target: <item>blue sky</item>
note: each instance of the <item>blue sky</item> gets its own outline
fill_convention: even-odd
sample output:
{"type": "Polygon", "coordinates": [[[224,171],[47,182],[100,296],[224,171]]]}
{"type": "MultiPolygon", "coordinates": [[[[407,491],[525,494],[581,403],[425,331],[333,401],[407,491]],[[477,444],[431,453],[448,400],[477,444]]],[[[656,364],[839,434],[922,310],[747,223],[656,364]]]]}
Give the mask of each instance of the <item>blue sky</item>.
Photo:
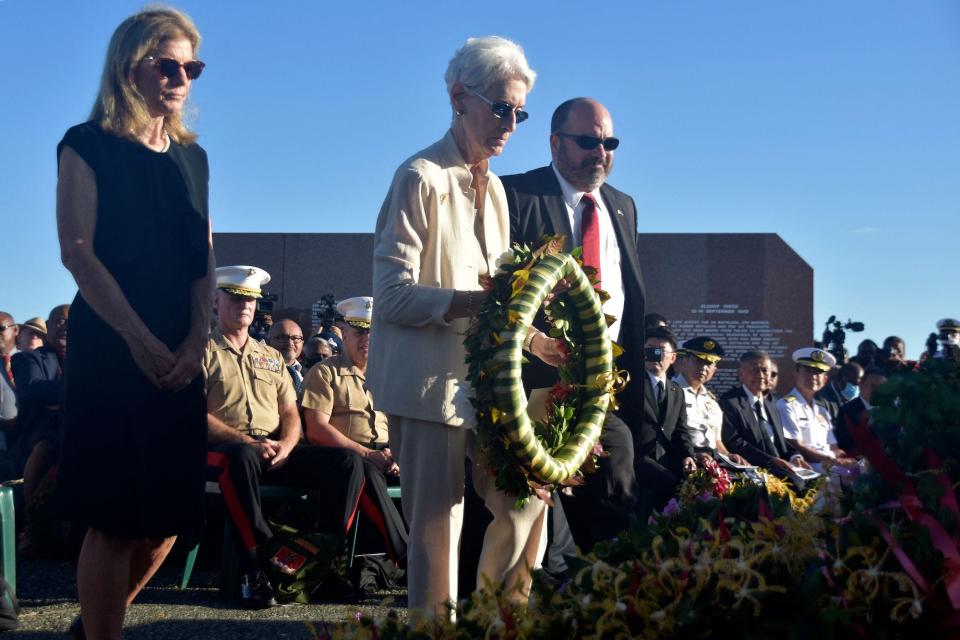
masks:
{"type": "MultiPolygon", "coordinates": [[[[450,120],[442,76],[452,52],[470,35],[501,34],[522,43],[539,78],[526,106],[532,115],[492,166],[500,175],[525,170],[547,163],[549,116],[559,102],[575,95],[595,96],[610,108],[621,143],[610,182],[637,200],[640,232],[777,232],[815,268],[815,328],[831,314],[863,321],[874,340],[896,332],[906,338],[910,357],[917,357],[937,318],[960,315],[956,242],[960,209],[960,4],[955,0],[807,2],[746,1],[441,3],[437,2],[175,2],[194,18],[205,38],[199,56],[209,66],[194,86],[195,126],[211,159],[211,210],[216,231],[371,232],[394,168],[403,159],[441,136],[450,120]]],[[[143,3],[123,1],[0,0],[0,53],[5,62],[0,103],[0,213],[4,269],[0,306],[21,321],[73,297],[74,284],[59,262],[54,217],[55,147],[67,127],[87,119],[108,41],[115,26],[143,3]]]]}

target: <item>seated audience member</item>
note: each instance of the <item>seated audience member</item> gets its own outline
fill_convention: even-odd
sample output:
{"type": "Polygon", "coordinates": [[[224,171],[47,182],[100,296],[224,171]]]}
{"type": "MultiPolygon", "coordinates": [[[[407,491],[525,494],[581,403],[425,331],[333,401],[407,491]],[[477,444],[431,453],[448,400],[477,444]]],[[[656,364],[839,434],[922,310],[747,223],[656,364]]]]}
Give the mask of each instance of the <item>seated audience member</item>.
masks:
{"type": "Polygon", "coordinates": [[[333,350],[330,342],[319,335],[314,335],[305,343],[302,357],[304,370],[308,371],[316,364],[333,355],[333,350]]]}
{"type": "Polygon", "coordinates": [[[309,495],[317,504],[318,528],[343,539],[353,520],[363,481],[363,469],[360,457],[347,451],[299,444],[302,433],[294,386],[281,355],[274,349],[251,338],[248,332],[263,285],[270,277],[265,271],[254,267],[221,267],[216,270],[218,324],[211,335],[203,361],[203,372],[207,388],[209,450],[207,463],[217,475],[241,554],[241,602],[247,608],[261,608],[276,605],[272,586],[257,564],[257,547],[271,539],[272,532],[260,510],[260,483],[301,487],[312,490],[309,495]]]}
{"type": "Polygon", "coordinates": [[[18,412],[14,378],[11,365],[12,357],[17,351],[18,326],[10,314],[0,311],[0,374],[0,482],[15,478],[16,474],[12,455],[8,448],[7,434],[14,429],[18,412]]]}
{"type": "Polygon", "coordinates": [[[365,483],[360,506],[387,542],[389,554],[395,562],[401,562],[406,556],[407,532],[404,522],[388,493],[385,475],[396,479],[400,471],[388,447],[388,429],[386,415],[374,409],[373,399],[365,381],[370,338],[370,326],[373,300],[369,297],[356,297],[341,301],[336,308],[343,316],[342,326],[344,351],[340,354],[327,359],[310,370],[304,384],[303,405],[307,439],[314,445],[340,448],[354,452],[363,458],[365,483]]]}
{"type": "Polygon", "coordinates": [[[767,383],[764,389],[764,396],[775,404],[779,398],[778,392],[779,376],[779,370],[777,361],[771,358],[769,365],[770,370],[767,383]]]}
{"type": "MultiPolygon", "coordinates": [[[[16,389],[18,413],[13,445],[15,469],[24,479],[24,500],[28,506],[33,504],[40,483],[56,462],[59,451],[58,413],[62,394],[62,369],[67,350],[67,327],[70,305],[60,305],[51,310],[47,323],[48,332],[44,346],[31,352],[19,352],[12,359],[12,368],[16,389]]],[[[30,534],[25,533],[26,545],[30,534]]]]}
{"type": "Polygon", "coordinates": [[[855,455],[859,452],[857,445],[850,432],[850,425],[859,425],[865,416],[869,415],[874,390],[885,382],[887,378],[884,370],[878,367],[872,367],[864,372],[859,385],[859,393],[857,397],[842,406],[834,422],[834,434],[839,448],[845,451],[850,455],[855,455]]]}
{"type": "Polygon", "coordinates": [[[706,386],[716,373],[718,363],[724,355],[724,350],[716,341],[708,337],[697,337],[683,343],[675,368],[680,372],[672,380],[684,391],[686,416],[695,452],[705,453],[712,457],[718,452],[723,454],[737,464],[748,465],[747,461],[736,454],[729,452],[722,441],[723,414],[715,396],[706,386]]]}
{"type": "Polygon", "coordinates": [[[286,368],[294,384],[298,400],[298,405],[303,393],[303,383],[305,370],[299,360],[304,344],[304,337],[300,326],[294,321],[290,319],[283,319],[272,323],[267,335],[267,344],[275,349],[281,354],[286,368]]]}
{"type": "Polygon", "coordinates": [[[832,354],[822,349],[810,347],[795,351],[792,357],[796,365],[796,386],[777,403],[784,434],[788,444],[801,454],[814,469],[819,471],[835,463],[853,463],[836,444],[832,423],[827,409],[815,401],[815,394],[825,386],[828,371],[835,366],[836,360],[832,354]]]}
{"type": "Polygon", "coordinates": [[[799,454],[788,446],[784,436],[779,414],[774,405],[763,393],[769,385],[769,379],[771,358],[765,351],[754,350],[741,354],[738,374],[741,385],[732,389],[721,397],[720,404],[723,414],[722,439],[728,449],[744,458],[752,465],[763,467],[780,477],[792,479],[799,487],[803,485],[794,478],[794,467],[810,468],[799,454]]]}
{"type": "Polygon", "coordinates": [[[28,352],[33,351],[43,346],[46,338],[47,332],[46,323],[43,318],[34,317],[19,325],[19,332],[17,336],[17,349],[22,352],[28,352]]]}
{"type": "Polygon", "coordinates": [[[339,327],[335,326],[331,326],[330,328],[319,333],[318,336],[326,341],[331,346],[332,355],[337,355],[341,353],[343,349],[341,331],[339,327]]]}
{"type": "Polygon", "coordinates": [[[858,363],[848,362],[832,372],[832,376],[823,387],[815,395],[815,400],[827,410],[831,423],[835,421],[841,407],[846,403],[857,397],[864,369],[858,363]]]}
{"type": "Polygon", "coordinates": [[[672,498],[683,474],[693,472],[697,468],[691,434],[687,425],[684,392],[673,382],[668,380],[667,371],[677,358],[677,341],[669,330],[659,327],[647,331],[645,345],[646,350],[659,350],[659,359],[648,353],[645,365],[646,373],[640,382],[643,386],[645,397],[643,419],[639,425],[631,425],[634,439],[636,477],[639,485],[652,489],[654,507],[659,510],[672,498]]]}

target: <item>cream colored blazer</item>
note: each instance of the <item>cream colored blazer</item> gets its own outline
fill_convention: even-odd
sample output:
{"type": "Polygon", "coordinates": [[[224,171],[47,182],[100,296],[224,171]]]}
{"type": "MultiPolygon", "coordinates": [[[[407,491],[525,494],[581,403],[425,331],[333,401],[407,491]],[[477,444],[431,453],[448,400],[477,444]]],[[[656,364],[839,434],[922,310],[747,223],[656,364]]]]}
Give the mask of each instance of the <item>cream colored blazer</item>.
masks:
{"type": "Polygon", "coordinates": [[[480,272],[494,273],[496,259],[509,247],[509,223],[507,203],[501,181],[489,171],[483,225],[486,253],[482,252],[474,230],[475,212],[472,176],[457,147],[452,132],[448,131],[442,140],[411,157],[399,167],[381,209],[375,232],[373,266],[373,314],[367,381],[379,410],[387,413],[456,426],[475,426],[475,416],[469,400],[472,393],[466,380],[464,334],[469,326],[467,318],[446,322],[443,318],[455,290],[479,290],[480,272]]]}

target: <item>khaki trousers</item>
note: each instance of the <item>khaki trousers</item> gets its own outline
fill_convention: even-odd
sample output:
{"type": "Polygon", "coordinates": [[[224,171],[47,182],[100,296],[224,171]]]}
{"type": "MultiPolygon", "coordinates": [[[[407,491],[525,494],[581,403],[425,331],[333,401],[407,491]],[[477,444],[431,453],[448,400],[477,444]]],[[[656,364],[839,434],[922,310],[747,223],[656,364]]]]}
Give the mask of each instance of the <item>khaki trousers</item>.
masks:
{"type": "Polygon", "coordinates": [[[457,601],[458,559],[462,523],[466,457],[471,459],[474,488],[494,517],[485,534],[478,568],[477,587],[484,587],[484,576],[496,584],[501,582],[514,591],[512,599],[521,604],[526,603],[531,582],[530,568],[535,565],[544,519],[545,503],[533,496],[520,511],[514,507],[515,498],[496,490],[494,477],[476,463],[475,435],[472,430],[398,416],[389,415],[390,447],[400,467],[403,512],[409,526],[408,567],[407,575],[409,608],[446,616],[445,603],[457,601]]]}

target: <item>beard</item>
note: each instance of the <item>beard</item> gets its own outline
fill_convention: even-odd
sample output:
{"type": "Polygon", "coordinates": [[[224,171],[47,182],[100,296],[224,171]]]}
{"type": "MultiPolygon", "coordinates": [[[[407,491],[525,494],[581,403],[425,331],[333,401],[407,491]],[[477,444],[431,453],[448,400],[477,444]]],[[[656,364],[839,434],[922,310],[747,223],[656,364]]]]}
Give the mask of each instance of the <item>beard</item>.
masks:
{"type": "Polygon", "coordinates": [[[589,157],[577,163],[568,155],[563,144],[558,148],[557,161],[557,168],[559,172],[571,185],[586,192],[591,192],[603,184],[612,169],[613,155],[608,153],[605,160],[595,157],[589,157]]]}

